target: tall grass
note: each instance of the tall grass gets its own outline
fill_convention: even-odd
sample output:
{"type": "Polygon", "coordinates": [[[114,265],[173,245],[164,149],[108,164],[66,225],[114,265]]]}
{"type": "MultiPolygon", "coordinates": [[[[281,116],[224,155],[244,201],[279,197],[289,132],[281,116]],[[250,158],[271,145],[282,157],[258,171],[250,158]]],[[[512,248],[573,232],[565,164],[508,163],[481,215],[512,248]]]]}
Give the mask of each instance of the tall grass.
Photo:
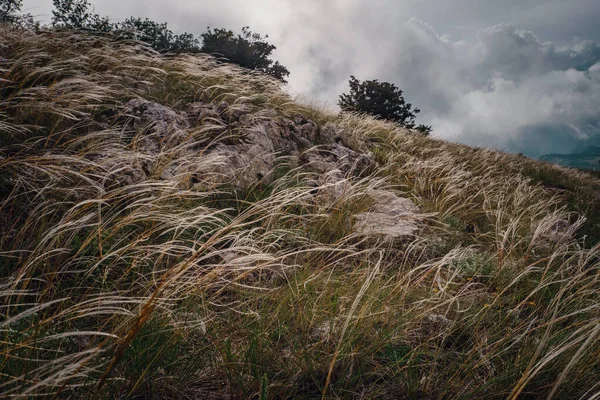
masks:
{"type": "Polygon", "coordinates": [[[219,63],[207,56],[161,56],[141,43],[63,32],[30,33],[2,27],[0,31],[0,305],[0,396],[8,398],[50,397],[93,398],[364,398],[598,398],[600,369],[600,247],[594,238],[577,236],[586,226],[600,182],[581,173],[506,154],[449,143],[413,134],[396,126],[359,115],[338,115],[290,98],[273,79],[219,63]],[[320,129],[332,122],[355,150],[371,151],[379,164],[369,177],[348,173],[336,197],[325,187],[316,189],[308,184],[309,175],[290,158],[275,181],[240,190],[222,180],[222,159],[210,155],[211,146],[243,136],[245,128],[229,124],[226,119],[241,110],[254,121],[288,119],[299,113],[316,122],[320,129]],[[394,242],[360,236],[353,231],[352,217],[372,206],[368,194],[376,190],[389,190],[413,200],[424,215],[417,236],[394,242]],[[206,118],[182,127],[175,138],[167,135],[156,152],[147,152],[142,144],[156,127],[134,125],[125,105],[130,99],[148,99],[182,113],[193,102],[228,104],[221,118],[206,118]],[[553,179],[571,185],[563,190],[547,183],[553,179]],[[565,191],[586,193],[577,203],[565,191]]]}

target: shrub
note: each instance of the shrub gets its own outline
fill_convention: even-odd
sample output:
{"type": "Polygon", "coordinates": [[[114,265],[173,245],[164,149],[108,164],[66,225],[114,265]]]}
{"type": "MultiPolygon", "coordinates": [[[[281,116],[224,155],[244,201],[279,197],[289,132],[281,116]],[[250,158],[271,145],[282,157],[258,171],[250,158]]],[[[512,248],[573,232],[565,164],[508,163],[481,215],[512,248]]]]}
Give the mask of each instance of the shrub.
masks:
{"type": "Polygon", "coordinates": [[[34,22],[32,14],[21,14],[22,0],[0,0],[0,23],[8,23],[24,28],[34,28],[38,26],[38,24],[34,22]]]}
{"type": "Polygon", "coordinates": [[[432,133],[432,126],[428,125],[420,124],[414,128],[419,132],[427,136],[432,133]]]}

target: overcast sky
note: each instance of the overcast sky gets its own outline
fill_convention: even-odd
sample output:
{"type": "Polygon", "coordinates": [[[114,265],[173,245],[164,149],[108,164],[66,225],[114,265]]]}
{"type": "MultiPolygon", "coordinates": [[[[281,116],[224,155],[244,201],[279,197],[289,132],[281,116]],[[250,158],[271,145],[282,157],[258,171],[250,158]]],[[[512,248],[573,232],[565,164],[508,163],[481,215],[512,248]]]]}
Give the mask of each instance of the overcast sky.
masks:
{"type": "MultiPolygon", "coordinates": [[[[252,30],[269,35],[269,41],[277,46],[274,58],[290,69],[289,91],[335,106],[340,93],[348,90],[348,79],[351,74],[360,79],[378,79],[393,82],[405,91],[405,99],[422,110],[416,122],[433,125],[435,136],[474,145],[488,146],[535,156],[556,152],[564,153],[580,151],[589,145],[600,145],[600,0],[263,0],[90,0],[98,13],[119,21],[131,15],[149,18],[158,22],[166,21],[177,34],[186,31],[199,35],[209,26],[239,30],[247,24],[252,30]]],[[[52,0],[24,0],[24,10],[47,22],[51,19],[52,0]]]]}

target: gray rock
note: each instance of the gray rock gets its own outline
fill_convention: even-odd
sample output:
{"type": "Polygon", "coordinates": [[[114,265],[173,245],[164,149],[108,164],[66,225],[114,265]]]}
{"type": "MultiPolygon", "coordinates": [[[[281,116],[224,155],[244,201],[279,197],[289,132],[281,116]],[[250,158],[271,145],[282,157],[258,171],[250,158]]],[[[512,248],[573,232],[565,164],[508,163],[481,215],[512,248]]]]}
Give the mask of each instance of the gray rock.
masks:
{"type": "Polygon", "coordinates": [[[329,143],[342,142],[344,134],[342,130],[336,125],[332,123],[327,123],[321,129],[319,136],[321,143],[329,143]]]}
{"type": "MultiPolygon", "coordinates": [[[[151,124],[157,129],[162,127],[165,128],[171,125],[176,124],[183,127],[188,125],[186,120],[184,117],[173,110],[161,104],[143,99],[133,99],[125,103],[123,107],[126,114],[134,117],[134,124],[151,124]]],[[[166,133],[166,128],[165,130],[161,133],[166,133]]]]}
{"type": "Polygon", "coordinates": [[[291,154],[297,151],[297,144],[273,121],[261,121],[256,125],[244,131],[244,135],[241,141],[234,145],[218,144],[211,153],[215,153],[224,160],[223,164],[216,166],[217,170],[239,189],[243,189],[259,182],[267,183],[271,180],[277,157],[284,154],[291,154]]]}
{"type": "Polygon", "coordinates": [[[228,109],[229,108],[229,104],[227,102],[223,101],[221,101],[217,106],[216,108],[218,113],[221,115],[225,113],[228,109]]]}
{"type": "MultiPolygon", "coordinates": [[[[249,105],[222,102],[218,104],[198,102],[190,104],[184,112],[180,113],[160,104],[142,99],[132,99],[124,105],[124,112],[129,118],[133,129],[138,132],[132,145],[134,150],[156,160],[163,156],[173,161],[182,158],[200,157],[217,161],[195,166],[189,164],[159,168],[158,175],[165,180],[181,180],[188,176],[192,182],[184,186],[190,187],[203,180],[197,177],[207,174],[211,176],[211,186],[217,176],[223,183],[232,184],[239,189],[245,189],[259,183],[268,183],[272,180],[273,171],[280,157],[287,156],[297,159],[307,172],[312,172],[319,186],[326,185],[333,196],[341,192],[344,179],[351,174],[358,175],[370,170],[376,165],[371,153],[358,152],[348,147],[344,139],[346,135],[338,125],[327,123],[320,132],[316,123],[299,114],[284,119],[275,109],[265,109],[249,115],[249,105]],[[190,126],[216,122],[217,135],[228,130],[233,134],[224,135],[224,140],[205,149],[202,141],[194,141],[190,126]],[[315,147],[315,142],[323,145],[315,147]],[[223,132],[218,131],[222,124],[223,132]]],[[[137,181],[138,175],[135,171],[130,178],[124,182],[137,181]]],[[[146,166],[143,170],[147,175],[151,167],[146,166]]]]}
{"type": "Polygon", "coordinates": [[[105,179],[105,183],[106,187],[119,187],[132,185],[141,182],[148,178],[144,170],[136,165],[131,164],[129,165],[119,165],[119,167],[113,171],[111,171],[106,175],[105,179]]]}
{"type": "Polygon", "coordinates": [[[364,173],[375,166],[375,162],[371,154],[367,153],[358,153],[338,143],[314,147],[305,152],[301,155],[300,160],[308,171],[320,174],[336,169],[340,170],[344,175],[354,170],[357,174],[364,173]]]}
{"type": "Polygon", "coordinates": [[[329,182],[324,182],[319,178],[320,184],[329,184],[343,179],[346,174],[353,173],[360,174],[375,166],[375,162],[371,154],[359,153],[345,146],[341,143],[332,142],[315,148],[313,144],[317,139],[317,127],[314,122],[303,119],[293,121],[270,118],[254,121],[254,125],[243,116],[238,123],[250,124],[250,127],[243,128],[243,136],[240,142],[234,145],[219,144],[213,151],[228,160],[221,168],[223,173],[231,177],[234,184],[240,189],[259,182],[269,182],[278,157],[285,155],[298,155],[302,149],[309,149],[301,153],[299,158],[302,165],[308,172],[312,172],[321,178],[327,174],[329,182]],[[300,125],[294,124],[300,120],[300,125]]]}
{"type": "Polygon", "coordinates": [[[330,202],[335,201],[342,196],[348,182],[344,177],[344,174],[338,169],[333,169],[321,174],[318,178],[319,186],[316,192],[317,198],[321,202],[329,203],[330,202]]]}
{"type": "Polygon", "coordinates": [[[318,136],[317,131],[318,133],[318,128],[315,122],[309,120],[304,123],[297,126],[298,133],[301,138],[306,139],[310,143],[316,143],[318,136]]]}
{"type": "Polygon", "coordinates": [[[202,123],[208,120],[220,120],[221,117],[214,104],[209,103],[197,102],[189,104],[186,110],[186,114],[188,118],[189,123],[193,125],[197,125],[202,123]]]}
{"type": "Polygon", "coordinates": [[[300,160],[307,171],[313,172],[320,175],[332,170],[337,169],[337,163],[335,158],[327,153],[319,150],[319,148],[313,147],[301,155],[300,160]]]}
{"type": "Polygon", "coordinates": [[[185,129],[190,126],[185,115],[181,115],[167,107],[157,103],[143,99],[132,99],[123,106],[125,114],[132,118],[132,123],[134,131],[143,131],[145,135],[133,144],[141,152],[147,154],[155,154],[183,143],[186,139],[185,129]]]}
{"type": "Polygon", "coordinates": [[[389,191],[379,190],[372,190],[367,194],[373,199],[374,203],[370,211],[358,214],[355,217],[354,230],[360,235],[381,237],[385,241],[392,241],[396,239],[412,236],[418,229],[419,214],[419,209],[411,200],[399,197],[395,194],[389,191]]]}

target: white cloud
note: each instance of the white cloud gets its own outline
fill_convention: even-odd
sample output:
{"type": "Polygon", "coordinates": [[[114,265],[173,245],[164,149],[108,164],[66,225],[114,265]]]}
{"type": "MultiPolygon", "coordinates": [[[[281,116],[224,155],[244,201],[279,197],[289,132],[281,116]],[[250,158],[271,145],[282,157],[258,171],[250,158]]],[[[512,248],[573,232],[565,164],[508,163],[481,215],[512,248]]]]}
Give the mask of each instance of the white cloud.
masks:
{"type": "MultiPolygon", "coordinates": [[[[548,42],[543,42],[531,32],[517,29],[509,24],[498,25],[479,32],[474,43],[455,41],[439,34],[427,23],[412,19],[401,26],[397,40],[389,43],[379,54],[380,63],[366,76],[356,75],[361,79],[379,78],[397,83],[405,92],[405,97],[423,110],[418,119],[434,126],[435,135],[448,139],[536,155],[552,152],[575,151],[587,145],[600,142],[600,68],[597,63],[600,59],[600,47],[592,41],[580,41],[569,47],[560,47],[548,42]]],[[[375,57],[366,48],[361,57],[375,57]]]]}

